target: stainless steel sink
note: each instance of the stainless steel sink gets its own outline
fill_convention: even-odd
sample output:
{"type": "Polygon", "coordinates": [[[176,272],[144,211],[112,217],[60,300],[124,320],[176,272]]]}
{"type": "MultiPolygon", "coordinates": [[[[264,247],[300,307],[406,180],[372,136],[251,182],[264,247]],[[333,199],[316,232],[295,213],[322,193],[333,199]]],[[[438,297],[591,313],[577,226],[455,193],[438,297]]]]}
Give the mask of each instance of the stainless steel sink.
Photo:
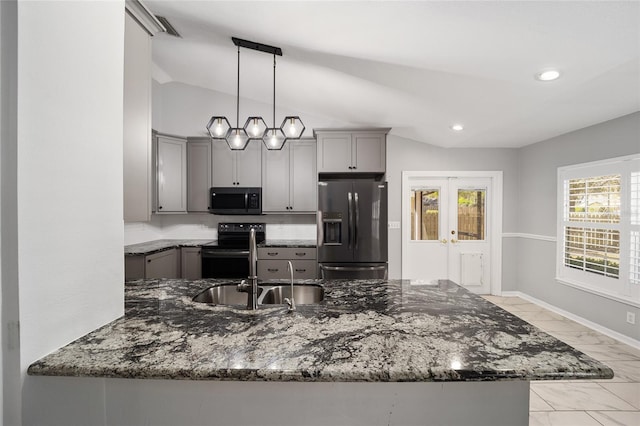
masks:
{"type": "MultiPolygon", "coordinates": [[[[247,305],[247,293],[238,291],[236,283],[229,283],[212,286],[202,291],[191,299],[195,302],[222,305],[247,305]]],[[[284,298],[291,298],[290,284],[278,284],[262,285],[258,287],[258,304],[270,305],[279,304],[285,304],[284,298]]],[[[294,284],[294,292],[295,305],[314,304],[321,302],[324,298],[324,290],[322,286],[317,284],[294,284]]]]}
{"type": "MultiPolygon", "coordinates": [[[[217,285],[206,289],[191,299],[196,302],[212,304],[233,305],[247,305],[247,293],[239,292],[235,283],[217,285]]],[[[258,296],[263,291],[260,287],[258,290],[258,296]]]]}
{"type": "MultiPolygon", "coordinates": [[[[294,284],[293,289],[293,295],[296,305],[309,304],[316,304],[320,302],[324,299],[324,290],[322,286],[315,284],[294,284]]],[[[289,283],[276,286],[270,287],[265,287],[265,294],[259,297],[259,302],[263,304],[285,304],[284,298],[291,298],[291,289],[289,283]]]]}

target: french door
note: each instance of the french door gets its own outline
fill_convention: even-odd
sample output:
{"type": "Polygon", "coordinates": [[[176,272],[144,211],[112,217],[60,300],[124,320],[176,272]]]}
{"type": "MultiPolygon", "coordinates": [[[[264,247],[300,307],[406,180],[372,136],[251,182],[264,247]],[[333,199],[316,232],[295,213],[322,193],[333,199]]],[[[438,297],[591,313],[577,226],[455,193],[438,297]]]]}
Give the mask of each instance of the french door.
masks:
{"type": "Polygon", "coordinates": [[[485,176],[423,176],[419,175],[403,179],[403,206],[402,229],[403,233],[402,278],[412,280],[416,283],[431,283],[441,279],[449,279],[477,293],[486,294],[491,293],[493,226],[492,214],[494,209],[493,178],[485,176]]]}

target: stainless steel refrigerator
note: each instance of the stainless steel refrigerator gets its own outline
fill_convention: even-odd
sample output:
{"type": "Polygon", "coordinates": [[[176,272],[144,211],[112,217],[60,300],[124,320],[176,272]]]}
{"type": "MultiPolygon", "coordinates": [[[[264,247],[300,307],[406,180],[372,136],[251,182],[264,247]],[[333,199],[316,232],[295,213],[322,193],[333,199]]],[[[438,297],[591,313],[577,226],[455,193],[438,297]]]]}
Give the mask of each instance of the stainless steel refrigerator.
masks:
{"type": "Polygon", "coordinates": [[[387,278],[387,262],[388,258],[387,239],[387,183],[370,180],[328,180],[318,182],[318,259],[321,277],[328,279],[340,278],[365,279],[387,278]]]}

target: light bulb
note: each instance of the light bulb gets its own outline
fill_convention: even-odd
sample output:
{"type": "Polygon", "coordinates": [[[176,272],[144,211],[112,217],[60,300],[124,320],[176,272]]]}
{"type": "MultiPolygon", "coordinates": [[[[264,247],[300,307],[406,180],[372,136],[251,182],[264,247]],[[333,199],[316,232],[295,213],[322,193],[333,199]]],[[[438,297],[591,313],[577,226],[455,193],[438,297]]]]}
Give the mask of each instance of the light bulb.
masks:
{"type": "Polygon", "coordinates": [[[252,132],[254,136],[258,136],[260,132],[260,129],[258,125],[257,120],[253,120],[252,132]]]}
{"type": "Polygon", "coordinates": [[[221,136],[223,132],[223,129],[221,124],[221,120],[219,118],[217,121],[216,127],[215,125],[214,131],[217,136],[221,136]]]}
{"type": "Polygon", "coordinates": [[[277,146],[278,142],[277,137],[274,131],[270,140],[270,142],[271,146],[273,147],[277,146]]]}
{"type": "Polygon", "coordinates": [[[236,132],[236,134],[234,140],[234,145],[237,147],[241,146],[241,140],[239,132],[236,132]]]}
{"type": "Polygon", "coordinates": [[[297,130],[295,124],[293,124],[293,121],[292,123],[289,130],[291,136],[294,136],[296,134],[297,130]]]}

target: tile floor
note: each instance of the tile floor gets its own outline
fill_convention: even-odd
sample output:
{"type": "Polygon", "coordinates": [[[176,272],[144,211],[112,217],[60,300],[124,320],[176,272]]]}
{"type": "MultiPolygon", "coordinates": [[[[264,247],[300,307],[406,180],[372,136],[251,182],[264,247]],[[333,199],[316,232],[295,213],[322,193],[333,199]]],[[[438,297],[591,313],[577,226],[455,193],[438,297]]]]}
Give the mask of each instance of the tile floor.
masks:
{"type": "Polygon", "coordinates": [[[537,305],[517,297],[485,296],[486,299],[609,366],[614,370],[615,377],[610,380],[531,381],[529,426],[640,426],[640,350],[627,345],[537,305]]]}

